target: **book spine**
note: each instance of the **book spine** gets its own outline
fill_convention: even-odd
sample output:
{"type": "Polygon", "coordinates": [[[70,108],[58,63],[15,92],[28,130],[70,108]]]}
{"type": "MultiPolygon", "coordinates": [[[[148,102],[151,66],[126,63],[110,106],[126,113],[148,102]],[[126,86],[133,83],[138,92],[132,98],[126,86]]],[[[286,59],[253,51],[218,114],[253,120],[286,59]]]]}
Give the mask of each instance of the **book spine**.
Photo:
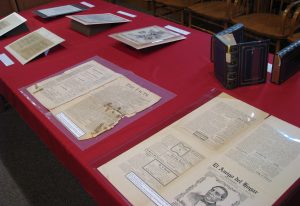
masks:
{"type": "Polygon", "coordinates": [[[237,87],[238,86],[237,81],[238,83],[238,75],[237,70],[238,72],[238,51],[237,47],[229,47],[227,52],[226,55],[226,67],[227,72],[226,79],[226,83],[225,87],[228,89],[232,89],[237,87]]]}
{"type": "Polygon", "coordinates": [[[280,56],[277,54],[276,54],[273,61],[272,69],[271,78],[271,82],[276,84],[280,84],[280,67],[281,69],[280,60],[280,56]]]}

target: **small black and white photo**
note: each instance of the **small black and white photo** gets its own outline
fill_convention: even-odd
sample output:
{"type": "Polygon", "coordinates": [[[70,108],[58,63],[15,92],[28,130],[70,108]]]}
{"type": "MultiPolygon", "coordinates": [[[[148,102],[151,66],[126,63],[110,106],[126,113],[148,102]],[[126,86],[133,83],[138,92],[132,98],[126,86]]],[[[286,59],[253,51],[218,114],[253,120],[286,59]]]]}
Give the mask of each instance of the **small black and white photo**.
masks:
{"type": "Polygon", "coordinates": [[[241,194],[229,185],[224,182],[220,180],[210,172],[203,177],[199,179],[192,185],[187,188],[183,192],[176,196],[176,203],[173,205],[188,206],[235,206],[239,205],[244,198],[243,198],[241,194]]]}

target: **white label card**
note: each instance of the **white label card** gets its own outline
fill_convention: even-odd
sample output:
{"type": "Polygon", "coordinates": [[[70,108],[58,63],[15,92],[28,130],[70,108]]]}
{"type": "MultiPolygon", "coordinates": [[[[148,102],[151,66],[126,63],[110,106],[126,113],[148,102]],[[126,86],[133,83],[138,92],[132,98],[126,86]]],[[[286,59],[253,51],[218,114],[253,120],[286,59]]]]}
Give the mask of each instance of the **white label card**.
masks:
{"type": "Polygon", "coordinates": [[[158,206],[171,206],[171,204],[169,203],[164,199],[155,191],[147,184],[134,173],[132,172],[130,172],[130,173],[126,175],[127,179],[129,180],[142,192],[158,206]]]}
{"type": "Polygon", "coordinates": [[[94,5],[84,1],[83,1],[79,3],[81,3],[81,4],[86,6],[90,8],[96,7],[94,5]]]}
{"type": "Polygon", "coordinates": [[[117,13],[130,17],[134,18],[137,16],[133,14],[132,14],[122,11],[117,11],[117,13]]]}
{"type": "Polygon", "coordinates": [[[267,72],[271,73],[272,71],[272,64],[268,63],[267,70],[267,72]]]}
{"type": "Polygon", "coordinates": [[[187,35],[191,33],[190,32],[180,29],[176,27],[170,26],[172,25],[168,25],[166,26],[165,27],[165,28],[173,31],[179,33],[183,35],[187,35]]]}
{"type": "Polygon", "coordinates": [[[78,138],[85,134],[84,131],[83,131],[68,118],[65,114],[61,112],[62,113],[57,114],[56,117],[74,136],[78,138]]]}
{"type": "Polygon", "coordinates": [[[15,63],[4,53],[2,54],[0,54],[0,60],[5,66],[9,66],[15,63]]]}

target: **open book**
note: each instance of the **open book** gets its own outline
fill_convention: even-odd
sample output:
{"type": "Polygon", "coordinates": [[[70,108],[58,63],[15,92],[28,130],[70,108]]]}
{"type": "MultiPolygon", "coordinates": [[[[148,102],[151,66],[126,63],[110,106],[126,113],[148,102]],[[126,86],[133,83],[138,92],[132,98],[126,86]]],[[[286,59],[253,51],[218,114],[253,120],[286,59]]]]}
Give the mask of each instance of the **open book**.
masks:
{"type": "Polygon", "coordinates": [[[124,117],[131,117],[140,112],[148,108],[159,101],[161,97],[132,81],[128,78],[110,69],[94,60],[90,60],[64,72],[34,84],[27,88],[27,91],[43,106],[53,114],[56,118],[59,121],[79,140],[88,139],[94,137],[111,129],[124,117]]]}
{"type": "Polygon", "coordinates": [[[300,132],[299,128],[287,123],[230,96],[223,93],[213,99],[139,144],[98,168],[98,169],[117,190],[134,205],[182,206],[209,205],[246,205],[250,206],[257,205],[271,205],[300,177],[300,132]]]}

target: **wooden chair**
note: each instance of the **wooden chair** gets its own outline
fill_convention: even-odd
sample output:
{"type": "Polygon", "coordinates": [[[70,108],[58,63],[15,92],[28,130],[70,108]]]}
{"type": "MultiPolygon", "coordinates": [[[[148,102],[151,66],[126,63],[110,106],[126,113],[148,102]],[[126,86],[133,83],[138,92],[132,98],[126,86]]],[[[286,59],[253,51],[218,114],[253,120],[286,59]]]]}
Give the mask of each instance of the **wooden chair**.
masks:
{"type": "Polygon", "coordinates": [[[187,24],[185,22],[185,9],[190,6],[200,1],[201,0],[153,0],[153,15],[168,19],[177,23],[183,24],[187,24]],[[179,18],[175,18],[179,16],[179,18]]]}
{"type": "Polygon", "coordinates": [[[298,41],[296,40],[300,39],[300,8],[298,8],[294,13],[294,15],[292,21],[292,26],[290,34],[288,38],[288,41],[291,42],[298,41]]]}
{"type": "Polygon", "coordinates": [[[53,1],[55,0],[37,0],[39,1],[35,0],[15,0],[18,7],[19,11],[26,10],[40,5],[48,3],[53,1]]]}
{"type": "Polygon", "coordinates": [[[0,3],[0,17],[2,17],[6,16],[11,13],[15,11],[16,13],[18,10],[17,6],[14,0],[1,0],[0,3]]]}
{"type": "Polygon", "coordinates": [[[202,30],[203,30],[209,33],[214,33],[211,31],[206,27],[206,28],[199,26],[199,21],[208,24],[214,25],[223,29],[227,28],[228,24],[231,20],[231,16],[234,15],[240,15],[245,12],[244,10],[246,2],[245,0],[205,0],[207,1],[203,0],[201,2],[188,7],[189,11],[189,26],[195,28],[202,30]]]}
{"type": "Polygon", "coordinates": [[[287,0],[255,0],[251,1],[248,1],[247,5],[249,13],[241,16],[233,17],[232,21],[235,23],[240,23],[244,24],[247,34],[255,38],[269,38],[275,42],[275,50],[279,51],[281,47],[281,42],[286,39],[290,33],[293,19],[294,17],[293,13],[297,8],[300,4],[299,0],[288,4],[287,0]],[[249,2],[253,3],[249,6],[249,2]],[[283,5],[287,4],[287,6],[283,5]]]}

